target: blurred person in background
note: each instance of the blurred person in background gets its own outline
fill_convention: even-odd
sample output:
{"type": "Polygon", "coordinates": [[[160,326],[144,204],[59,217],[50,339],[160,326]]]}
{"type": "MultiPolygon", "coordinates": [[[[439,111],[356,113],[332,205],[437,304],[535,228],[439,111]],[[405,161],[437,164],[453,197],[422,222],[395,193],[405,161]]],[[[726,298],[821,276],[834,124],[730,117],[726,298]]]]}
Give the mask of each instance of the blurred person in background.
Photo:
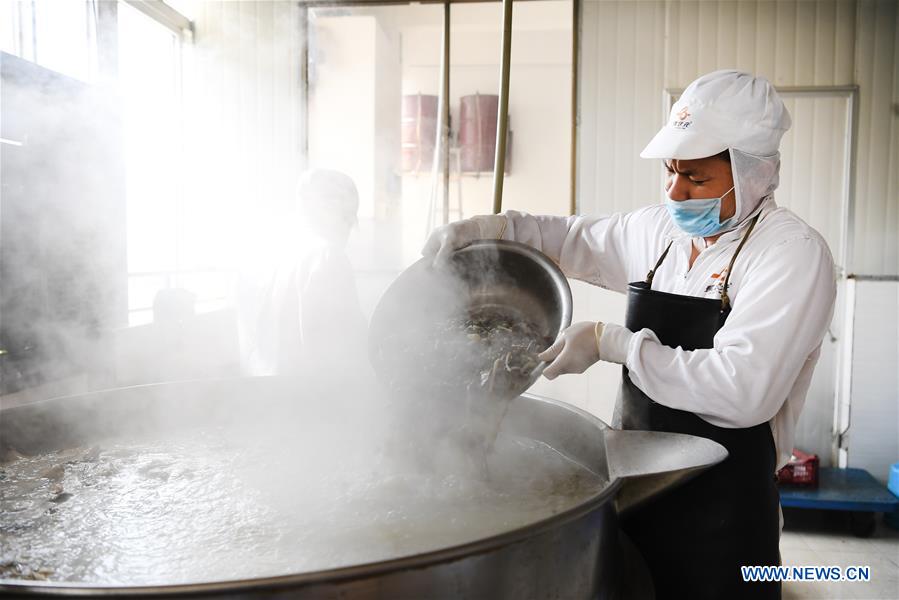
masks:
{"type": "MultiPolygon", "coordinates": [[[[551,257],[569,277],[629,295],[626,326],[597,320],[572,324],[539,358],[550,363],[543,373],[550,379],[565,373],[581,373],[601,359],[624,366],[615,419],[622,428],[685,433],[715,440],[729,451],[725,461],[625,517],[622,525],[647,560],[658,598],[723,599],[780,597],[780,584],[743,582],[741,565],[779,565],[780,514],[775,472],[789,460],[797,423],[835,302],[835,274],[832,256],[821,235],[786,208],[776,206],[773,194],[779,183],[780,143],[792,120],[769,81],[730,69],[704,75],[691,84],[672,108],[668,121],[640,154],[645,158],[662,159],[666,170],[664,203],[627,213],[604,216],[535,216],[515,211],[463,220],[435,229],[423,249],[439,263],[450,253],[478,238],[508,239],[529,244],[551,257]]],[[[615,178],[611,165],[602,177],[615,178]]]]}
{"type": "Polygon", "coordinates": [[[294,211],[275,244],[278,256],[274,269],[259,288],[240,290],[241,350],[244,373],[255,375],[293,375],[345,367],[348,361],[363,360],[367,326],[359,301],[353,269],[345,250],[349,236],[357,221],[359,198],[355,183],[346,174],[333,170],[313,169],[300,176],[294,211]]]}

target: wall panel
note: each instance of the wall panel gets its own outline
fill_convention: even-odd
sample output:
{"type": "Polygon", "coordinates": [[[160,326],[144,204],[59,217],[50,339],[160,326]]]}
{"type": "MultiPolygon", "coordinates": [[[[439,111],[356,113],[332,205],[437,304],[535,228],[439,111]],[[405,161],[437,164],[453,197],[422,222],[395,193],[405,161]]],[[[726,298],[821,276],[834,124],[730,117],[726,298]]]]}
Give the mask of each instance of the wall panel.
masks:
{"type": "MultiPolygon", "coordinates": [[[[784,137],[781,146],[782,159],[781,182],[776,194],[778,204],[791,209],[820,232],[828,243],[837,265],[841,264],[842,248],[842,228],[845,205],[844,184],[849,176],[846,166],[850,96],[845,93],[818,94],[790,93],[782,96],[793,118],[793,125],[784,137]]],[[[844,308],[844,295],[840,292],[831,326],[823,341],[821,354],[796,431],[796,445],[805,451],[818,453],[825,465],[830,465],[832,420],[839,352],[838,344],[843,340],[842,319],[844,308]]]]}
{"type": "Polygon", "coordinates": [[[605,213],[630,210],[660,200],[661,168],[657,161],[639,159],[638,154],[657,130],[661,108],[663,82],[665,25],[664,2],[615,2],[588,0],[583,3],[581,83],[578,188],[579,213],[605,213]]]}
{"type": "Polygon", "coordinates": [[[855,273],[899,275],[899,171],[899,59],[899,2],[859,1],[858,6],[858,27],[856,73],[860,99],[855,222],[856,226],[853,262],[851,268],[855,273]]]}
{"type": "Polygon", "coordinates": [[[776,194],[777,204],[790,208],[820,232],[827,241],[838,265],[842,255],[841,238],[844,208],[844,185],[849,175],[846,169],[848,145],[848,118],[850,111],[849,95],[845,93],[823,94],[783,94],[784,102],[793,119],[793,125],[783,138],[781,146],[782,161],[781,182],[776,194]]]}
{"type": "MultiPolygon", "coordinates": [[[[214,210],[223,231],[232,232],[228,239],[264,239],[272,217],[280,213],[292,202],[297,176],[303,164],[300,149],[302,107],[300,103],[301,44],[302,36],[298,8],[294,3],[273,1],[245,2],[210,1],[198,4],[194,40],[185,67],[185,97],[188,107],[185,127],[188,132],[189,155],[194,159],[187,187],[194,215],[186,215],[186,221],[201,224],[214,210]]],[[[235,265],[249,249],[230,243],[231,249],[218,249],[235,265]]]]}
{"type": "Polygon", "coordinates": [[[899,460],[899,282],[858,282],[856,290],[857,302],[855,309],[854,356],[852,379],[850,422],[848,446],[848,466],[867,469],[877,478],[885,483],[889,473],[889,466],[899,460]]]}
{"type": "MultiPolygon", "coordinates": [[[[859,121],[855,207],[855,240],[850,268],[854,273],[899,276],[899,3],[864,0],[858,2],[856,80],[859,87],[859,121]]],[[[887,477],[886,467],[896,460],[899,437],[897,359],[899,306],[896,282],[859,282],[856,290],[855,327],[850,402],[851,400],[848,458],[849,465],[868,469],[882,481],[887,477]]]]}

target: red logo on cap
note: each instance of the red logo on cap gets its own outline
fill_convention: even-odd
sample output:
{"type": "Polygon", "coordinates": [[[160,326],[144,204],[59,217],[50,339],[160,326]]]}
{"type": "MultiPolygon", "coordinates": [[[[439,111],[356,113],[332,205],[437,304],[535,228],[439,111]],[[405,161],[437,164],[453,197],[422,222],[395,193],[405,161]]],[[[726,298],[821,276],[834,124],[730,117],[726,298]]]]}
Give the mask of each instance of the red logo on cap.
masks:
{"type": "Polygon", "coordinates": [[[679,120],[684,121],[689,117],[690,117],[690,113],[686,107],[685,106],[682,110],[677,113],[677,116],[679,120]]]}

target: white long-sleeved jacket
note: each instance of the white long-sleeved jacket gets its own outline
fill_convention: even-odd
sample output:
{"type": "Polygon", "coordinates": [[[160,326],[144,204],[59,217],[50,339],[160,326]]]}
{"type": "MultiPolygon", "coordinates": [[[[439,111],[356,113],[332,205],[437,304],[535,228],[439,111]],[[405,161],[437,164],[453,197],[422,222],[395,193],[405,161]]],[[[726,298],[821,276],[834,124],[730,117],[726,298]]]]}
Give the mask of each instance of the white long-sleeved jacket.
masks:
{"type": "MultiPolygon", "coordinates": [[[[769,422],[777,451],[778,468],[787,462],[791,453],[795,429],[820,352],[821,343],[832,316],[836,293],[834,263],[827,245],[819,233],[786,208],[777,207],[772,197],[760,206],[761,217],[734,265],[728,288],[733,310],[714,340],[714,348],[690,351],[664,346],[648,328],[634,333],[619,325],[606,323],[600,342],[600,359],[627,365],[632,383],[660,404],[694,413],[720,427],[743,428],[769,422]]],[[[628,282],[644,280],[670,240],[675,243],[653,280],[653,289],[683,295],[718,298],[728,264],[748,223],[726,234],[699,254],[691,269],[689,262],[693,240],[674,226],[663,204],[627,213],[608,216],[537,217],[517,211],[506,211],[507,225],[502,238],[523,242],[540,250],[556,261],[567,276],[619,292],[626,292],[628,282]]]]}

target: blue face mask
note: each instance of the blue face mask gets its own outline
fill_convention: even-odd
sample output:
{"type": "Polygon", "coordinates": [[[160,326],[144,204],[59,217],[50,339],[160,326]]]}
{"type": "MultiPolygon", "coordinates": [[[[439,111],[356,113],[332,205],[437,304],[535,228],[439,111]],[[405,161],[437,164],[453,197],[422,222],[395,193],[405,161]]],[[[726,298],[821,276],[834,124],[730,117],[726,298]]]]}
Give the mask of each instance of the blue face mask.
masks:
{"type": "Polygon", "coordinates": [[[730,226],[736,221],[737,214],[723,222],[720,221],[720,216],[723,197],[735,189],[733,186],[719,198],[701,199],[695,199],[676,201],[666,198],[665,205],[674,223],[684,232],[694,237],[709,237],[730,226]]]}

